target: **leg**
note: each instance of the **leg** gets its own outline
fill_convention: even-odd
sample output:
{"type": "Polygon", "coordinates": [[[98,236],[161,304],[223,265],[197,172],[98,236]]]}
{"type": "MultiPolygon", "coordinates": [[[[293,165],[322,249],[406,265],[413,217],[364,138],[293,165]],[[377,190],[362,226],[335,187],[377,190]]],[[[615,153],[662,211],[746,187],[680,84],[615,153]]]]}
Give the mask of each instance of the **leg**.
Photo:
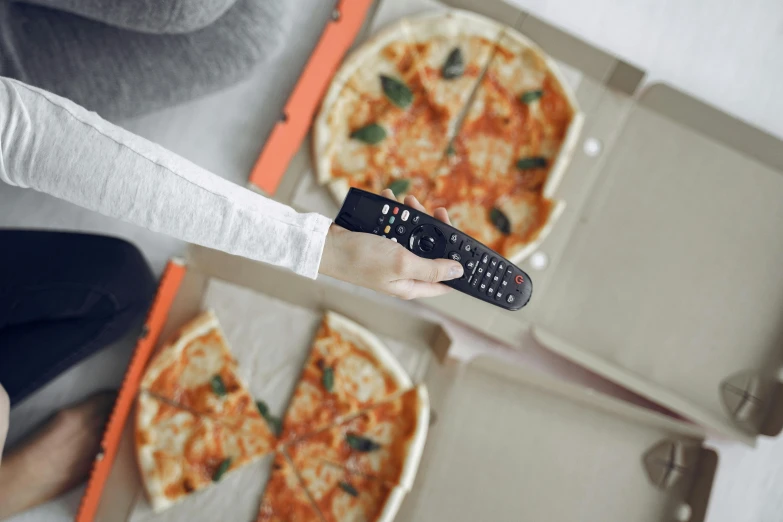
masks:
{"type": "Polygon", "coordinates": [[[15,0],[21,2],[37,5],[71,13],[110,25],[135,31],[156,34],[175,34],[192,32],[206,27],[214,22],[236,3],[236,0],[137,0],[130,2],[108,2],[104,0],[15,0]]]}
{"type": "Polygon", "coordinates": [[[204,29],[186,34],[151,35],[121,29],[73,15],[30,5],[0,3],[0,75],[15,78],[66,97],[112,121],[147,113],[225,88],[244,78],[257,66],[280,49],[290,30],[295,3],[290,0],[239,0],[222,17],[204,29]]]}
{"type": "Polygon", "coordinates": [[[81,234],[0,230],[0,242],[6,255],[0,257],[0,335],[0,381],[8,393],[11,405],[20,401],[68,368],[121,337],[140,314],[145,313],[154,292],[154,279],[143,257],[135,247],[119,239],[81,234]]]}

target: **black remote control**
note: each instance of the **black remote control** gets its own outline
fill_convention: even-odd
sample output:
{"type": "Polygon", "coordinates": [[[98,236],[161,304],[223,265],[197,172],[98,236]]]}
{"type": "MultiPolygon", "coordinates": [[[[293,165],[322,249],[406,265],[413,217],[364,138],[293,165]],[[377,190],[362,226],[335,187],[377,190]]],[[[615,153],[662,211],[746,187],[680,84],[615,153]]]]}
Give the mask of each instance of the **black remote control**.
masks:
{"type": "Polygon", "coordinates": [[[464,274],[461,278],[443,283],[459,291],[508,310],[518,310],[527,304],[532,294],[532,282],[527,274],[492,250],[458,230],[426,214],[378,195],[358,189],[351,188],[335,221],[337,225],[352,231],[365,232],[385,237],[402,245],[418,256],[430,259],[445,258],[460,262],[464,268],[464,274]]]}

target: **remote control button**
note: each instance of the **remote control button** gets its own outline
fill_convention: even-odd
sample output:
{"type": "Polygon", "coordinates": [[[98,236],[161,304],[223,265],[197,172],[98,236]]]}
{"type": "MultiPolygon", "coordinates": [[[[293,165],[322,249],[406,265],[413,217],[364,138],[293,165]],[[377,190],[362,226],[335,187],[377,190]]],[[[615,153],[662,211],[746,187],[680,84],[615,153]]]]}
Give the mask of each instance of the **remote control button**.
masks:
{"type": "Polygon", "coordinates": [[[500,300],[502,298],[503,294],[503,293],[500,289],[496,292],[495,297],[496,300],[500,300]]]}
{"type": "Polygon", "coordinates": [[[495,268],[497,265],[497,258],[493,257],[490,262],[490,266],[493,268],[495,268]]]}
{"type": "Polygon", "coordinates": [[[417,215],[412,218],[412,222],[414,225],[419,223],[420,217],[421,216],[417,215]]]}
{"type": "Polygon", "coordinates": [[[472,275],[471,274],[468,278],[467,282],[470,283],[472,282],[474,276],[472,275]]]}
{"type": "Polygon", "coordinates": [[[402,213],[401,217],[402,221],[407,221],[410,215],[410,213],[408,210],[404,210],[402,213]]]}
{"type": "Polygon", "coordinates": [[[506,279],[502,281],[501,285],[504,287],[508,285],[508,280],[506,279]]]}
{"type": "Polygon", "coordinates": [[[452,233],[449,239],[449,240],[451,244],[455,244],[458,240],[458,236],[455,232],[453,235],[452,233]]]}
{"type": "Polygon", "coordinates": [[[487,295],[491,297],[493,297],[495,292],[495,288],[494,287],[490,287],[487,291],[487,295]]]}
{"type": "Polygon", "coordinates": [[[383,216],[382,216],[378,218],[377,223],[380,225],[382,225],[384,221],[384,220],[383,216]]]}
{"type": "Polygon", "coordinates": [[[479,266],[477,269],[477,273],[479,274],[483,274],[485,269],[484,268],[484,267],[479,266]]]}
{"type": "Polygon", "coordinates": [[[524,283],[524,279],[522,275],[520,274],[516,276],[515,277],[514,279],[517,285],[520,285],[524,283]]]}
{"type": "Polygon", "coordinates": [[[402,235],[406,232],[406,228],[402,225],[398,225],[396,229],[396,231],[398,235],[402,235]]]}
{"type": "Polygon", "coordinates": [[[503,261],[499,261],[498,266],[498,274],[501,274],[506,268],[506,266],[504,262],[503,261]]]}
{"type": "Polygon", "coordinates": [[[397,215],[399,211],[399,207],[395,207],[393,210],[393,214],[396,215],[397,215]]]}
{"type": "Polygon", "coordinates": [[[510,267],[508,267],[506,271],[506,277],[510,277],[512,275],[513,271],[514,270],[510,267]]]}
{"type": "Polygon", "coordinates": [[[509,294],[506,299],[506,302],[510,304],[514,302],[515,300],[515,298],[513,294],[509,294]]]}
{"type": "Polygon", "coordinates": [[[484,254],[481,261],[483,264],[487,264],[489,259],[489,258],[488,254],[484,254]]]}
{"type": "Polygon", "coordinates": [[[481,283],[479,287],[481,291],[482,291],[486,290],[487,286],[487,284],[485,283],[481,283]]]}
{"type": "Polygon", "coordinates": [[[471,284],[472,287],[477,287],[481,279],[480,276],[476,275],[473,280],[471,284]]]}
{"type": "Polygon", "coordinates": [[[471,252],[471,251],[473,248],[471,244],[467,243],[466,242],[463,246],[463,250],[466,252],[471,252]]]}
{"type": "Polygon", "coordinates": [[[372,232],[374,234],[378,234],[380,230],[380,228],[379,227],[375,227],[372,232]]]}
{"type": "Polygon", "coordinates": [[[393,224],[395,222],[395,218],[394,216],[390,216],[389,219],[389,224],[393,224]]]}
{"type": "Polygon", "coordinates": [[[455,261],[461,261],[461,255],[457,252],[452,252],[448,254],[448,256],[449,258],[455,261]]]}
{"type": "Polygon", "coordinates": [[[391,228],[388,224],[384,229],[384,234],[388,234],[390,232],[391,228]]]}
{"type": "Polygon", "coordinates": [[[435,238],[429,236],[425,236],[421,238],[419,245],[422,251],[427,252],[431,252],[435,245],[435,238]]]}
{"type": "Polygon", "coordinates": [[[398,242],[397,238],[393,237],[392,236],[391,241],[396,243],[398,242]]]}
{"type": "Polygon", "coordinates": [[[493,282],[498,282],[499,280],[499,275],[495,274],[493,278],[493,282]]]}
{"type": "Polygon", "coordinates": [[[466,264],[466,268],[472,272],[473,272],[476,267],[476,261],[474,260],[469,260],[466,264]]]}
{"type": "Polygon", "coordinates": [[[390,207],[388,204],[384,204],[384,205],[382,209],[382,214],[386,215],[387,214],[388,214],[390,207]]]}

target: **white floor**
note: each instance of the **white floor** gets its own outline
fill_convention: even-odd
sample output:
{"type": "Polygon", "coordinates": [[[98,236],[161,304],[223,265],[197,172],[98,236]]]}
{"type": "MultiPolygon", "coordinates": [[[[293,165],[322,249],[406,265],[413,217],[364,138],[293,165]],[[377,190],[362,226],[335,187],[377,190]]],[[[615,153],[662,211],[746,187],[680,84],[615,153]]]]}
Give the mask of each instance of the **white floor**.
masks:
{"type": "MultiPolygon", "coordinates": [[[[783,68],[778,57],[783,47],[783,4],[778,0],[757,0],[750,2],[719,0],[513,0],[540,16],[647,70],[649,81],[666,81],[783,138],[783,68]]],[[[216,95],[125,124],[125,126],[242,185],[270,128],[259,122],[279,109],[296,79],[298,68],[292,64],[303,64],[318,32],[301,29],[284,54],[246,82],[216,95]]],[[[762,441],[756,450],[714,441],[721,453],[721,468],[715,484],[708,520],[712,522],[777,522],[783,520],[783,438],[762,441]]],[[[95,231],[127,237],[141,247],[156,270],[161,270],[168,258],[183,251],[182,243],[129,225],[109,220],[38,193],[0,186],[0,226],[37,227],[95,231]]],[[[10,440],[17,440],[57,408],[100,388],[118,384],[134,341],[127,339],[67,373],[12,413],[10,440]]],[[[66,520],[73,518],[81,491],[77,491],[13,520],[17,521],[66,520]]],[[[331,7],[320,0],[296,0],[310,17],[302,24],[312,28],[322,25],[331,7]]],[[[525,353],[533,365],[550,368],[558,364],[532,347],[525,353]]],[[[586,376],[571,370],[571,376],[586,380],[586,376]]],[[[593,386],[608,388],[605,384],[593,382],[593,386]]]]}

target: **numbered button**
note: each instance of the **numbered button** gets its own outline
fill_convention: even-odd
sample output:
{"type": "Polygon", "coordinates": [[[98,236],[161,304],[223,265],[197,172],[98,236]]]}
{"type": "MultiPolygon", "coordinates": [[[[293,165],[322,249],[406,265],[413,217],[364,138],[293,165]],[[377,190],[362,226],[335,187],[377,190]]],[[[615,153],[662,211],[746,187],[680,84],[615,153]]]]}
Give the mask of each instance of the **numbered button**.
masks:
{"type": "Polygon", "coordinates": [[[481,283],[479,287],[481,291],[483,291],[487,289],[487,284],[485,283],[481,283]]]}
{"type": "Polygon", "coordinates": [[[502,296],[504,295],[500,288],[498,290],[495,295],[495,300],[501,300],[502,296]]]}
{"type": "Polygon", "coordinates": [[[494,275],[493,280],[493,282],[497,282],[499,281],[499,277],[498,275],[494,275]]]}
{"type": "Polygon", "coordinates": [[[499,261],[498,266],[498,272],[499,274],[503,272],[506,268],[506,266],[504,262],[503,261],[499,261]]]}
{"type": "Polygon", "coordinates": [[[489,288],[487,291],[487,295],[491,297],[493,297],[496,289],[493,287],[489,287],[489,288]]]}

